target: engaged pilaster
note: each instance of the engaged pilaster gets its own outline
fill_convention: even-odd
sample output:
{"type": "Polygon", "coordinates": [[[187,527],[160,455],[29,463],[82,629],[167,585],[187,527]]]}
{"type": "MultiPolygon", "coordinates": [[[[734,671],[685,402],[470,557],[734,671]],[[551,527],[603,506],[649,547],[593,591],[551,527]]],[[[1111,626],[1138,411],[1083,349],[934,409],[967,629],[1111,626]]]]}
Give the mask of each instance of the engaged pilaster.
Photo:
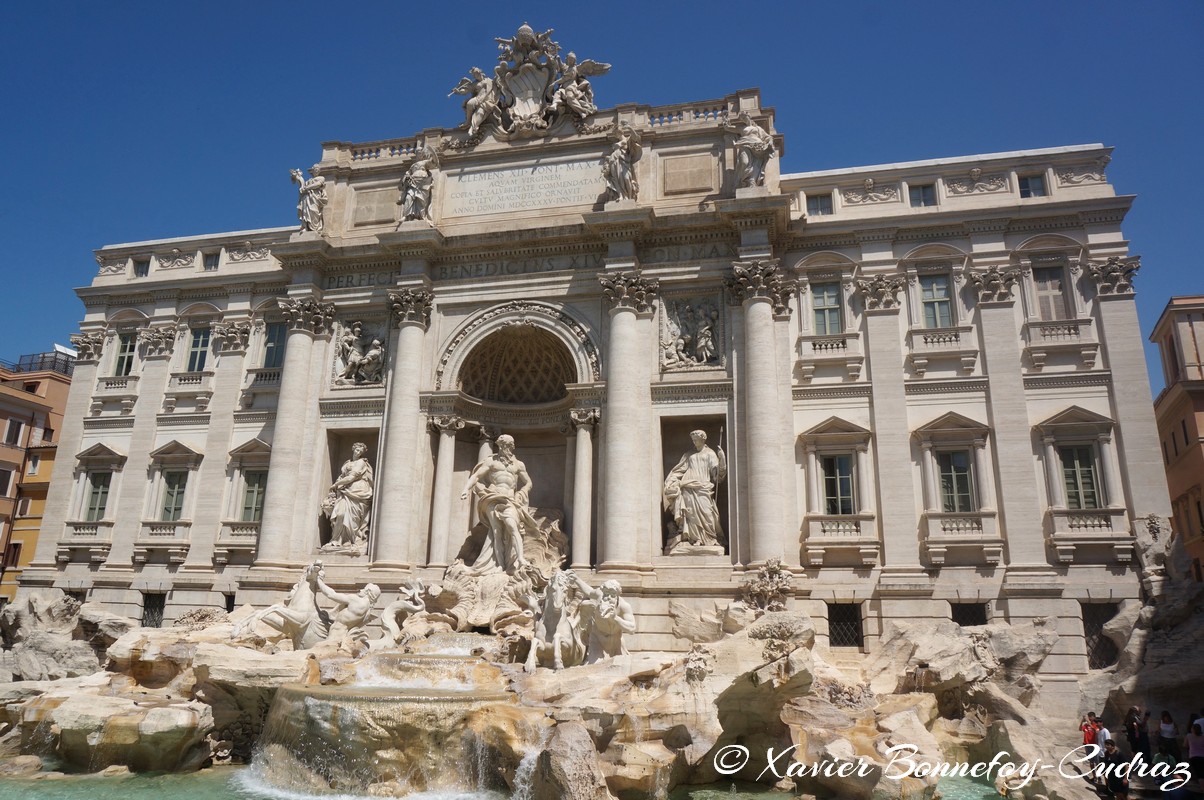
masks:
{"type": "Polygon", "coordinates": [[[387,389],[387,406],[382,451],[378,470],[376,519],[372,551],[373,567],[407,569],[413,562],[426,558],[425,539],[417,530],[416,485],[416,456],[423,433],[419,402],[420,373],[425,339],[433,305],[433,293],[423,286],[390,291],[387,298],[397,330],[393,343],[394,362],[387,389]]]}
{"type": "Polygon", "coordinates": [[[265,496],[256,566],[285,566],[289,563],[294,535],[292,522],[298,491],[298,470],[301,465],[305,423],[310,401],[310,384],[309,369],[314,337],[328,332],[335,316],[335,305],[308,298],[282,298],[277,302],[289,329],[284,358],[265,496]]]}
{"type": "Polygon", "coordinates": [[[734,262],[727,284],[734,297],[742,304],[744,320],[744,367],[742,374],[746,402],[744,412],[745,445],[748,457],[747,495],[749,503],[749,564],[761,564],[772,558],[781,559],[785,553],[786,534],[782,476],[783,444],[792,440],[783,427],[779,409],[775,318],[790,315],[789,299],[797,283],[783,277],[776,259],[763,260],[734,262]]]}
{"type": "Polygon", "coordinates": [[[457,433],[467,425],[462,418],[452,415],[432,417],[429,422],[431,430],[439,435],[431,516],[430,548],[427,565],[433,567],[446,567],[448,562],[447,552],[450,530],[452,487],[457,433]]]}
{"type": "Polygon", "coordinates": [[[641,507],[637,499],[644,495],[639,484],[645,474],[643,414],[648,401],[648,375],[644,367],[645,353],[641,351],[640,316],[649,317],[653,312],[659,288],[659,281],[644,278],[636,271],[610,273],[599,278],[605,296],[611,303],[606,374],[607,422],[604,448],[605,470],[601,520],[602,536],[599,558],[603,569],[635,568],[641,507]]]}

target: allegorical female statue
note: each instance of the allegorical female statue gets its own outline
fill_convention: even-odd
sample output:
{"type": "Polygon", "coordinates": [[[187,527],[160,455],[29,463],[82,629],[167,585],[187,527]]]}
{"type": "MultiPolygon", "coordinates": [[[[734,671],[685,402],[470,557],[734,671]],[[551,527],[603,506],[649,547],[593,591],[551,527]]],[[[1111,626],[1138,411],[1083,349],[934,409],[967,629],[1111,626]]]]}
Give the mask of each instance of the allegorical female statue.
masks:
{"type": "Polygon", "coordinates": [[[328,494],[322,504],[322,510],[330,520],[332,531],[331,538],[322,550],[338,550],[358,547],[366,544],[371,504],[374,487],[373,469],[366,457],[367,447],[363,442],[356,442],[352,448],[352,458],[342,465],[339,476],[331,486],[328,494]]]}
{"type": "Polygon", "coordinates": [[[737,182],[740,187],[764,186],[764,171],[767,163],[776,151],[772,136],[753,121],[749,113],[745,111],[740,113],[735,123],[727,123],[724,127],[738,134],[735,144],[737,155],[737,182]]]}
{"type": "Polygon", "coordinates": [[[727,462],[721,444],[717,453],[708,446],[706,432],[696,429],[690,435],[696,450],[682,456],[677,465],[669,472],[663,487],[664,508],[673,514],[673,527],[668,545],[669,552],[688,552],[696,548],[718,548],[722,553],[724,534],[715,500],[716,485],[726,478],[727,462]]]}
{"type": "Polygon", "coordinates": [[[602,171],[607,187],[607,200],[634,200],[638,197],[639,187],[635,171],[635,162],[639,160],[642,150],[639,134],[629,127],[624,126],[618,133],[617,139],[610,152],[602,159],[602,171]]]}
{"type": "Polygon", "coordinates": [[[299,169],[291,169],[292,180],[299,186],[299,196],[297,208],[302,230],[322,232],[324,224],[324,209],[328,201],[324,176],[315,176],[306,180],[299,169]]]}

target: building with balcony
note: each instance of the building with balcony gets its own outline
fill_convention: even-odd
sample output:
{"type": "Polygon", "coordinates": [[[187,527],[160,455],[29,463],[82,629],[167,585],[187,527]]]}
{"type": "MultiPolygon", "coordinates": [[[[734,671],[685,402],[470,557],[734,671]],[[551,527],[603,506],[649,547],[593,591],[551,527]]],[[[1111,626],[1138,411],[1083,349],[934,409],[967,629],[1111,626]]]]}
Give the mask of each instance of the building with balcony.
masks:
{"type": "Polygon", "coordinates": [[[1204,440],[1204,295],[1172,297],[1159,319],[1150,338],[1159,346],[1165,387],[1155,400],[1155,410],[1162,453],[1172,505],[1174,528],[1182,538],[1195,581],[1204,581],[1204,440]]]}
{"type": "Polygon", "coordinates": [[[16,363],[0,362],[0,427],[4,437],[0,444],[0,573],[0,604],[14,600],[22,572],[34,558],[49,485],[55,462],[58,433],[61,429],[75,357],[74,350],[57,346],[52,352],[21,356],[16,363]]]}
{"type": "Polygon", "coordinates": [[[890,619],[1050,620],[1062,637],[1044,667],[1050,684],[1073,689],[1118,602],[1140,596],[1134,541],[1137,522],[1170,514],[1134,301],[1135,259],[1120,228],[1134,197],[1116,193],[1105,174],[1110,148],[1081,145],[809,172],[785,172],[785,139],[755,89],[704,102],[566,113],[529,96],[525,129],[513,105],[460,128],[427,128],[420,136],[365,143],[328,142],[300,195],[303,226],[109,245],[95,252],[100,271],[83,290],[80,356],[61,441],[69,456],[51,491],[45,536],[25,583],[77,589],[125,614],[278,601],[305,563],[321,556],[333,584],[351,587],[372,580],[389,592],[414,575],[436,582],[464,548],[478,511],[460,490],[501,433],[511,434],[532,481],[529,503],[568,534],[566,562],[591,581],[618,580],[637,615],[636,649],[686,649],[671,633],[670,600],[712,610],[763,564],[779,558],[792,579],[790,604],[816,618],[822,647],[864,647],[890,619]],[[662,485],[700,428],[728,461],[714,498],[723,533],[718,546],[681,549],[662,485]],[[322,500],[359,441],[376,473],[368,540],[363,552],[332,551],[322,500]]]}

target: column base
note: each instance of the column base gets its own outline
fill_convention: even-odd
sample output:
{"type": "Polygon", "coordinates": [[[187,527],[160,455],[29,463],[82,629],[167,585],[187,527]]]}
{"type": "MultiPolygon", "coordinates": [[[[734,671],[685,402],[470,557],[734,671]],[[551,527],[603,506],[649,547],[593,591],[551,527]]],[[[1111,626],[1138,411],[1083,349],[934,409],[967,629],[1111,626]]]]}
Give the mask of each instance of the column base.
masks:
{"type": "Polygon", "coordinates": [[[651,565],[639,564],[632,562],[616,562],[607,562],[598,566],[596,572],[638,574],[650,573],[655,570],[651,565]]]}
{"type": "Polygon", "coordinates": [[[384,571],[390,571],[413,572],[414,565],[406,562],[394,561],[374,561],[369,564],[369,569],[371,572],[384,571]]]}

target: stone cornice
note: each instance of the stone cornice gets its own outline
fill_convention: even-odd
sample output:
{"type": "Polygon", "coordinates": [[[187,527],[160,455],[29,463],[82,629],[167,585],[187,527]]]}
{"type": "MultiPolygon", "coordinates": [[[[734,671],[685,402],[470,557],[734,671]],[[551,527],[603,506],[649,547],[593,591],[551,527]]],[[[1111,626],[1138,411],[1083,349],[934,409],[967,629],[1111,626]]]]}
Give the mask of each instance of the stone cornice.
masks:
{"type": "Polygon", "coordinates": [[[732,396],[733,386],[731,379],[705,381],[668,381],[654,383],[651,388],[652,402],[656,404],[718,402],[728,402],[732,396]]]}
{"type": "Polygon", "coordinates": [[[385,407],[385,399],[380,397],[357,399],[323,399],[319,401],[319,409],[321,418],[342,417],[378,417],[383,415],[385,407]]]}
{"type": "Polygon", "coordinates": [[[987,378],[956,378],[952,379],[929,379],[904,381],[905,393],[909,395],[924,394],[982,393],[987,393],[989,384],[987,378]]]}
{"type": "Polygon", "coordinates": [[[1099,386],[1110,386],[1112,382],[1111,372],[1107,371],[1078,371],[1063,373],[1054,373],[1024,376],[1024,385],[1026,389],[1048,389],[1074,387],[1099,386]]]}

